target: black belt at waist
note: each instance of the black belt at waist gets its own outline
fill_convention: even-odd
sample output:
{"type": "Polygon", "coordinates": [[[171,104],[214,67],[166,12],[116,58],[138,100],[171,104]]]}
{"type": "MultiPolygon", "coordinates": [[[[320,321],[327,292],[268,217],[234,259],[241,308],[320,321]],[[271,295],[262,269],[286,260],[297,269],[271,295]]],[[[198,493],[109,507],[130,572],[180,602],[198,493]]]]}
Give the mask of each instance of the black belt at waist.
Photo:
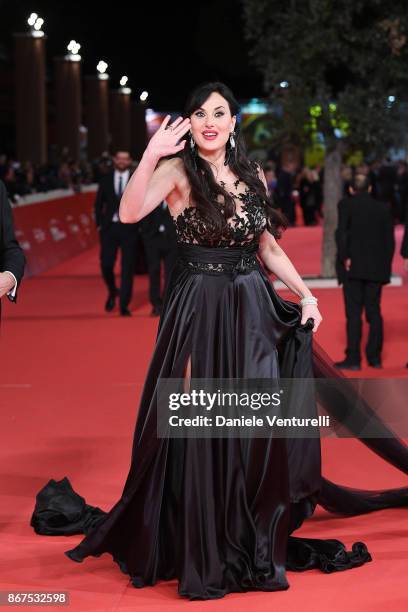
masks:
{"type": "Polygon", "coordinates": [[[259,264],[256,255],[258,248],[258,243],[253,243],[239,247],[208,247],[194,244],[178,243],[178,262],[194,273],[221,274],[230,274],[233,280],[238,274],[247,273],[257,268],[259,264]]]}

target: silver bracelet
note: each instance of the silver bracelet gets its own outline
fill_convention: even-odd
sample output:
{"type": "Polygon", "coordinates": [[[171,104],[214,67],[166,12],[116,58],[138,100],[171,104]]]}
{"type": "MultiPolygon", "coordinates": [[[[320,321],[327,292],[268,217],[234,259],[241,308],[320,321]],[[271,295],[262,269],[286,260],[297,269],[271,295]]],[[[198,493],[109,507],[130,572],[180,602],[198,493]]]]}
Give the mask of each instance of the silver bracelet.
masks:
{"type": "Polygon", "coordinates": [[[306,305],[317,305],[318,301],[318,300],[315,296],[311,295],[310,296],[306,296],[304,297],[300,300],[300,304],[302,307],[306,305]]]}

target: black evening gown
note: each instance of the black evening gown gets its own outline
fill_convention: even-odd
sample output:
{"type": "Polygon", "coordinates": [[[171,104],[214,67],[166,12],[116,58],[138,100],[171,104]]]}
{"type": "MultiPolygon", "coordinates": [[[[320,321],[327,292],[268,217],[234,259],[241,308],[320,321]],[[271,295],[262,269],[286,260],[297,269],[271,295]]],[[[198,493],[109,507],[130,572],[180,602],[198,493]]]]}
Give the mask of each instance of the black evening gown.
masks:
{"type": "MultiPolygon", "coordinates": [[[[250,438],[158,438],[156,430],[157,381],[162,378],[183,378],[187,361],[191,357],[191,378],[243,378],[340,377],[323,351],[312,343],[311,321],[301,326],[301,309],[297,303],[284,300],[277,295],[257,255],[259,238],[266,225],[265,209],[253,191],[246,187],[236,197],[237,210],[217,245],[211,244],[211,229],[191,205],[174,220],[178,238],[178,258],[168,285],[154,350],[143,389],[134,436],[130,468],[121,497],[110,511],[99,516],[80,543],[64,553],[76,562],[108,552],[136,587],[153,585],[160,580],[177,579],[179,594],[190,599],[215,599],[231,592],[280,590],[289,588],[286,570],[299,571],[314,568],[329,572],[354,568],[372,559],[364,543],[356,542],[348,552],[341,541],[300,538],[292,535],[313,512],[318,502],[331,511],[348,515],[407,503],[407,489],[369,492],[341,487],[321,478],[320,439],[250,438]]],[[[366,440],[373,449],[402,470],[407,468],[407,452],[400,440],[366,440]]],[[[320,398],[328,412],[340,418],[345,402],[337,395],[320,398]]]]}

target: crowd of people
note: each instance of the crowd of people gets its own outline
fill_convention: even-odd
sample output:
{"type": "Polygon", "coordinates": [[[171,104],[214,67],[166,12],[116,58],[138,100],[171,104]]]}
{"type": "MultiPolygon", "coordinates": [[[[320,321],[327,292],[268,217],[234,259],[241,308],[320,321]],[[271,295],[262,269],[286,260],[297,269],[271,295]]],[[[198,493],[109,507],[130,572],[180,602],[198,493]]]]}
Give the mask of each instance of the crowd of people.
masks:
{"type": "MultiPolygon", "coordinates": [[[[322,217],[324,170],[323,166],[317,165],[313,167],[304,166],[299,168],[293,161],[279,166],[274,161],[268,161],[265,165],[265,172],[270,192],[274,194],[275,205],[283,211],[292,226],[296,225],[296,204],[298,203],[302,211],[302,221],[304,225],[317,225],[322,217]]],[[[346,165],[342,166],[343,190],[343,196],[348,196],[351,192],[353,180],[356,175],[363,175],[368,177],[373,198],[390,204],[393,216],[397,223],[404,222],[406,209],[408,204],[408,162],[402,161],[392,162],[388,159],[374,161],[372,164],[364,163],[357,166],[346,165]]]]}
{"type": "MultiPolygon", "coordinates": [[[[5,184],[9,198],[13,205],[18,205],[20,198],[29,194],[46,192],[55,189],[72,189],[80,192],[81,186],[100,182],[102,177],[113,170],[114,165],[113,156],[104,151],[99,158],[91,161],[78,161],[71,158],[66,154],[62,155],[60,160],[37,166],[28,161],[22,162],[0,153],[0,178],[5,184]]],[[[265,163],[264,168],[269,190],[273,195],[276,207],[282,210],[292,227],[298,223],[296,216],[296,204],[302,209],[302,224],[309,226],[319,224],[322,218],[324,167],[320,165],[312,167],[305,165],[300,167],[292,161],[282,164],[270,160],[265,163]]],[[[395,221],[403,224],[408,201],[408,163],[404,161],[391,162],[388,158],[356,166],[344,165],[342,171],[344,196],[350,195],[350,187],[356,174],[368,175],[372,190],[372,196],[376,199],[390,203],[395,221]]]]}
{"type": "Polygon", "coordinates": [[[31,194],[42,193],[57,189],[71,189],[78,192],[82,186],[97,183],[103,175],[110,171],[113,165],[112,157],[108,152],[104,152],[101,156],[91,162],[74,160],[67,155],[62,155],[58,161],[51,161],[42,165],[36,165],[29,161],[24,162],[0,153],[0,178],[5,184],[9,199],[13,206],[17,206],[23,197],[31,194]]]}

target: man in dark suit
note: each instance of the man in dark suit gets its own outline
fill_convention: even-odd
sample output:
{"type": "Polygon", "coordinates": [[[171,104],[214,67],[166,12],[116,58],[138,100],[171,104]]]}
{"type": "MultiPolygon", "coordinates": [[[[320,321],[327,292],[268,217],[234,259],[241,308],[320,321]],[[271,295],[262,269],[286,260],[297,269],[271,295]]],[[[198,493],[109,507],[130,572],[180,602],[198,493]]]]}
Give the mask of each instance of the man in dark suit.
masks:
{"type": "Polygon", "coordinates": [[[17,291],[24,273],[24,269],[26,261],[24,254],[15,237],[11,207],[7,196],[7,192],[4,183],[0,180],[0,298],[6,295],[10,301],[17,302],[17,291]]]}
{"type": "Polygon", "coordinates": [[[352,183],[351,190],[352,196],[340,201],[338,207],[338,227],[336,231],[337,253],[337,273],[339,284],[343,284],[343,290],[347,323],[347,338],[346,359],[335,364],[336,368],[356,370],[361,369],[361,356],[360,349],[362,330],[362,313],[365,309],[366,320],[369,324],[368,340],[365,348],[368,364],[373,367],[381,367],[381,354],[383,342],[383,322],[380,306],[382,286],[390,281],[392,260],[395,246],[393,220],[389,204],[371,198],[369,178],[362,174],[357,174],[352,183]]]}
{"type": "Polygon", "coordinates": [[[119,218],[119,207],[122,194],[130,177],[131,156],[127,151],[117,151],[113,158],[114,167],[112,171],[103,176],[100,181],[95,203],[95,218],[100,237],[100,260],[102,275],[108,289],[108,297],[104,307],[107,312],[114,310],[116,297],[120,295],[120,316],[132,316],[128,307],[132,296],[136,247],[138,236],[138,224],[123,224],[119,218]],[[119,292],[115,282],[114,268],[119,248],[121,252],[121,283],[119,292]]]}
{"type": "Polygon", "coordinates": [[[164,285],[165,292],[176,257],[176,235],[174,223],[168,210],[167,204],[164,200],[161,204],[139,222],[145,252],[149,275],[150,286],[149,295],[152,306],[152,315],[156,316],[160,315],[163,301],[163,294],[161,291],[161,260],[164,261],[165,280],[164,285]]]}

